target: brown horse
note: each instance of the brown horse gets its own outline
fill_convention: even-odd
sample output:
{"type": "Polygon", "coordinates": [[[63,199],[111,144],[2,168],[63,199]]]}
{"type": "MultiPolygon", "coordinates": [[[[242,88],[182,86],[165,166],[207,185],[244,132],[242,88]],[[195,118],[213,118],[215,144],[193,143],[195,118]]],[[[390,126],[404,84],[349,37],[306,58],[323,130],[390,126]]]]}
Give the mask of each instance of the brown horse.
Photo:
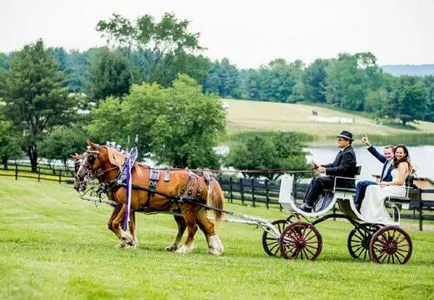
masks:
{"type": "Polygon", "coordinates": [[[77,172],[74,187],[78,190],[85,185],[89,173],[97,178],[99,182],[105,186],[108,197],[117,203],[108,223],[108,228],[115,233],[120,240],[117,247],[137,247],[138,243],[135,231],[135,212],[168,212],[174,214],[178,227],[178,233],[175,239],[165,250],[175,251],[182,254],[191,252],[194,247],[193,241],[198,226],[204,232],[208,245],[208,252],[215,255],[223,254],[224,248],[214,229],[214,225],[208,218],[205,206],[212,207],[217,221],[221,218],[224,200],[223,192],[219,184],[213,177],[206,174],[199,176],[192,172],[184,169],[172,170],[162,178],[154,173],[150,167],[135,163],[131,171],[132,187],[130,210],[128,226],[130,234],[122,229],[121,224],[127,210],[126,183],[119,180],[126,158],[124,154],[110,147],[97,145],[88,140],[88,151],[81,156],[75,156],[76,160],[80,158],[81,162],[77,172]],[[179,248],[179,244],[186,227],[188,231],[188,235],[183,246],[179,248]]]}

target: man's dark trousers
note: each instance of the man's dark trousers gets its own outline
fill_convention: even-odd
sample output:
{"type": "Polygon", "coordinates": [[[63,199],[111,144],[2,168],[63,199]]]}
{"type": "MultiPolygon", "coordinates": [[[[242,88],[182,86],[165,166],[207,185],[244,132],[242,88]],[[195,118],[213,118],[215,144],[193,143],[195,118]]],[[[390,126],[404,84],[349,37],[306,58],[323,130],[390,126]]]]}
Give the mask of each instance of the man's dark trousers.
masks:
{"type": "Polygon", "coordinates": [[[312,207],[317,200],[319,196],[323,191],[325,189],[332,189],[334,185],[334,177],[326,176],[318,176],[320,177],[313,178],[310,183],[307,189],[305,199],[305,203],[310,207],[312,207]]]}
{"type": "Polygon", "coordinates": [[[377,185],[377,183],[373,181],[364,180],[366,181],[361,181],[357,183],[356,190],[356,192],[354,196],[354,202],[356,205],[360,205],[365,196],[366,190],[366,188],[370,185],[377,185]]]}

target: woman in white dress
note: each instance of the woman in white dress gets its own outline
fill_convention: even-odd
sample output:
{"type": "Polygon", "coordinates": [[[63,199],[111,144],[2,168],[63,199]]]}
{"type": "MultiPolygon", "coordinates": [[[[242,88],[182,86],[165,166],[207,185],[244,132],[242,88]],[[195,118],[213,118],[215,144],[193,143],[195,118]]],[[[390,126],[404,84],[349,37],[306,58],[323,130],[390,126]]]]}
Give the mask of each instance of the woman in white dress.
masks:
{"type": "Polygon", "coordinates": [[[371,185],[367,187],[365,197],[362,203],[360,212],[366,221],[375,223],[390,222],[391,220],[389,213],[388,213],[384,204],[385,198],[389,196],[394,196],[405,197],[405,181],[407,177],[411,172],[411,166],[410,159],[407,147],[403,145],[397,145],[394,150],[394,158],[393,162],[395,169],[392,170],[391,174],[393,179],[389,182],[380,182],[379,185],[371,185]]]}

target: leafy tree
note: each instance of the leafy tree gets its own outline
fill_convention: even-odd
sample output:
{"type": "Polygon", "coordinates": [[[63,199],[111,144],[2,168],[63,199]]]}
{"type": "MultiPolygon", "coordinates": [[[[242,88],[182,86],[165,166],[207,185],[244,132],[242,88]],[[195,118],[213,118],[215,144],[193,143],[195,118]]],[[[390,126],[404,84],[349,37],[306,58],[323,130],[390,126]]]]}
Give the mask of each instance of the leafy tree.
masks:
{"type": "Polygon", "coordinates": [[[176,51],[175,53],[169,54],[166,57],[166,64],[167,66],[162,75],[161,84],[162,86],[167,87],[171,85],[173,81],[177,78],[180,73],[187,75],[196,81],[200,83],[204,81],[208,74],[211,64],[210,60],[206,57],[201,55],[197,56],[180,51],[176,51]]]}
{"type": "Polygon", "coordinates": [[[431,122],[434,122],[434,76],[425,76],[423,81],[426,89],[427,95],[427,103],[428,107],[426,115],[424,119],[431,122]]]}
{"type": "Polygon", "coordinates": [[[98,104],[99,100],[104,99],[109,96],[118,97],[122,97],[129,92],[130,87],[132,83],[130,65],[127,59],[116,52],[110,51],[105,47],[94,59],[91,64],[89,71],[90,76],[88,85],[89,97],[94,102],[98,104]]]}
{"type": "Polygon", "coordinates": [[[86,141],[88,135],[85,129],[79,126],[66,127],[62,126],[55,129],[39,144],[40,154],[44,157],[50,160],[61,160],[66,169],[68,159],[70,159],[70,155],[76,153],[82,153],[85,147],[86,141]]]}
{"type": "Polygon", "coordinates": [[[234,145],[231,149],[226,161],[226,165],[241,170],[258,170],[258,172],[244,172],[243,175],[257,178],[263,176],[269,179],[276,179],[283,174],[280,170],[287,169],[297,170],[305,170],[307,167],[306,158],[306,154],[303,148],[303,140],[298,134],[291,132],[288,133],[282,132],[270,134],[266,137],[260,135],[247,137],[234,145]],[[268,170],[273,169],[273,172],[260,172],[261,169],[268,170]]]}
{"type": "Polygon", "coordinates": [[[0,155],[4,169],[8,169],[7,164],[9,158],[15,157],[19,157],[22,155],[21,148],[21,137],[14,130],[11,121],[0,121],[0,155]]]}
{"type": "Polygon", "coordinates": [[[7,70],[9,68],[9,64],[10,56],[7,55],[3,53],[0,53],[0,72],[3,68],[3,70],[7,70]]]}
{"type": "Polygon", "coordinates": [[[125,144],[129,135],[132,139],[138,134],[139,140],[139,148],[141,152],[159,163],[181,168],[215,167],[219,166],[218,158],[213,149],[217,144],[219,136],[224,133],[225,113],[218,98],[214,96],[202,95],[200,86],[186,75],[180,75],[171,88],[163,88],[156,84],[133,85],[130,94],[124,97],[122,103],[118,99],[110,98],[101,102],[100,106],[92,112],[92,122],[89,128],[91,135],[96,136],[99,141],[112,140],[125,144]]]}
{"type": "Polygon", "coordinates": [[[203,50],[198,41],[199,33],[191,33],[188,31],[189,21],[185,20],[178,20],[173,13],[165,13],[159,22],[155,21],[151,15],[145,15],[140,17],[133,23],[129,20],[117,14],[113,14],[112,19],[99,21],[97,25],[97,31],[101,32],[103,37],[106,37],[108,42],[130,50],[136,50],[141,55],[141,59],[143,64],[144,78],[146,82],[161,82],[163,72],[170,61],[166,56],[179,52],[192,53],[197,50],[203,50]]]}
{"type": "Polygon", "coordinates": [[[298,60],[288,65],[284,59],[276,59],[269,63],[268,67],[264,67],[260,69],[261,85],[261,99],[282,102],[288,102],[289,97],[292,95],[293,89],[296,84],[300,79],[302,72],[303,63],[298,60]]]}
{"type": "Polygon", "coordinates": [[[225,98],[234,98],[239,99],[241,95],[240,76],[238,69],[233,65],[230,62],[227,58],[223,58],[221,62],[216,61],[209,70],[207,76],[204,81],[203,90],[206,93],[215,93],[225,98]]]}
{"type": "Polygon", "coordinates": [[[369,52],[367,53],[357,53],[353,55],[345,54],[340,54],[337,60],[331,60],[327,68],[327,76],[326,97],[327,103],[346,109],[363,111],[366,93],[370,90],[375,90],[381,87],[381,70],[376,64],[376,58],[369,52]]]}
{"type": "Polygon", "coordinates": [[[427,97],[425,88],[421,82],[418,82],[413,85],[408,86],[403,89],[399,96],[399,103],[400,103],[398,116],[405,126],[407,122],[409,122],[416,120],[422,120],[427,110],[427,97]]]}
{"type": "Polygon", "coordinates": [[[329,61],[322,59],[317,59],[305,69],[302,75],[302,81],[304,85],[303,93],[303,97],[305,101],[313,102],[318,103],[325,103],[326,101],[325,93],[326,89],[327,68],[329,61]]]}
{"type": "Polygon", "coordinates": [[[5,108],[8,117],[23,135],[24,139],[24,145],[32,166],[32,171],[37,172],[37,160],[38,156],[37,147],[37,142],[41,140],[47,132],[56,126],[67,123],[75,113],[73,109],[74,103],[74,97],[68,97],[67,90],[62,87],[64,79],[63,74],[57,71],[57,65],[54,58],[49,51],[45,49],[42,40],[39,40],[35,43],[24,46],[23,50],[15,53],[11,61],[10,68],[6,75],[4,87],[2,91],[3,100],[7,103],[5,108]]]}
{"type": "Polygon", "coordinates": [[[261,75],[259,71],[255,69],[249,69],[249,70],[242,72],[241,73],[241,78],[243,89],[243,94],[242,98],[245,98],[253,100],[260,100],[261,98],[261,75]]]}

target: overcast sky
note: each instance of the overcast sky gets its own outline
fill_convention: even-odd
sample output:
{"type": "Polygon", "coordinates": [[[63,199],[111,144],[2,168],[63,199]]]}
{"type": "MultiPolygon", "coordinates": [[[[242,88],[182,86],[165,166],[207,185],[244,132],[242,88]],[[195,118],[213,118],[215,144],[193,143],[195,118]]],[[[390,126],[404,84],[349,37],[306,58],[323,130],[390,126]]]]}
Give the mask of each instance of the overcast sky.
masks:
{"type": "Polygon", "coordinates": [[[62,46],[68,50],[73,49],[85,50],[91,47],[104,45],[105,42],[94,28],[99,20],[108,19],[114,12],[133,20],[148,13],[158,20],[164,12],[173,12],[178,19],[186,19],[190,21],[190,32],[201,32],[200,44],[208,49],[204,54],[212,59],[229,58],[231,62],[241,68],[256,68],[267,63],[276,58],[283,58],[290,62],[301,58],[307,65],[317,58],[331,58],[342,52],[352,53],[370,51],[376,56],[380,65],[393,64],[434,64],[434,0],[236,0],[68,0],[1,0],[0,9],[0,52],[19,50],[26,44],[34,42],[41,37],[47,46],[62,46]]]}

